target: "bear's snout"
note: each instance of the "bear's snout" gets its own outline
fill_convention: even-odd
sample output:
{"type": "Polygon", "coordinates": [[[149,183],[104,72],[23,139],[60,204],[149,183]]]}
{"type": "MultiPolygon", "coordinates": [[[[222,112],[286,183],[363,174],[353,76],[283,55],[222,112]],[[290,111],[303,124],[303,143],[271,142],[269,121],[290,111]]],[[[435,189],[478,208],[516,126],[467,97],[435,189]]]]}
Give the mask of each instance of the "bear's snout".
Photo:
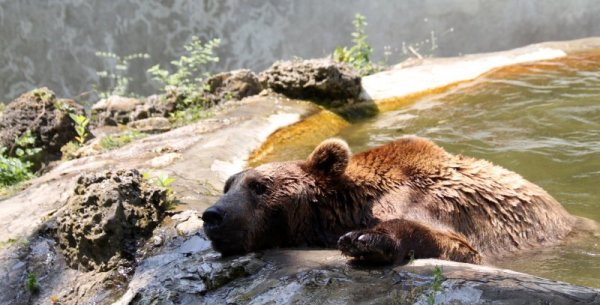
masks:
{"type": "Polygon", "coordinates": [[[223,211],[217,207],[213,206],[205,210],[205,211],[202,216],[203,222],[204,220],[205,225],[211,228],[217,228],[221,225],[223,221],[224,215],[223,211]]]}

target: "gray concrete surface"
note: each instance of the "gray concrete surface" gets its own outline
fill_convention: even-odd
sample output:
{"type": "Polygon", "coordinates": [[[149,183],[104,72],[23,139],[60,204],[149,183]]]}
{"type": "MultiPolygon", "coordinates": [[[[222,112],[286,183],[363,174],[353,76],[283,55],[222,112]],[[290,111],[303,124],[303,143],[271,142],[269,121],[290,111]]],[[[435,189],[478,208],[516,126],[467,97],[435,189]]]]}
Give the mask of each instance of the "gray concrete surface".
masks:
{"type": "MultiPolygon", "coordinates": [[[[503,50],[543,41],[572,39],[600,35],[600,4],[595,0],[553,1],[540,0],[522,1],[461,0],[453,1],[436,0],[378,1],[340,0],[326,2],[314,0],[299,1],[287,0],[244,1],[238,0],[203,1],[164,0],[158,1],[126,0],[120,1],[82,0],[46,1],[24,0],[0,0],[0,101],[9,101],[24,92],[39,86],[47,86],[63,97],[73,97],[91,90],[98,80],[94,72],[104,69],[103,62],[93,54],[97,51],[110,51],[120,55],[141,52],[149,53],[153,58],[134,62],[131,67],[132,91],[147,95],[154,91],[144,72],[151,64],[158,63],[165,65],[182,51],[181,45],[194,34],[204,38],[221,37],[223,42],[219,52],[222,61],[213,69],[224,70],[246,67],[258,71],[264,69],[277,59],[288,59],[294,56],[307,58],[325,56],[338,45],[349,45],[354,13],[361,13],[367,17],[369,41],[374,47],[376,60],[382,59],[385,45],[394,52],[389,61],[394,64],[406,56],[402,52],[403,45],[412,45],[424,55],[446,56],[503,50]],[[435,43],[430,40],[433,32],[435,43]]],[[[84,95],[80,100],[95,98],[84,95]]]]}

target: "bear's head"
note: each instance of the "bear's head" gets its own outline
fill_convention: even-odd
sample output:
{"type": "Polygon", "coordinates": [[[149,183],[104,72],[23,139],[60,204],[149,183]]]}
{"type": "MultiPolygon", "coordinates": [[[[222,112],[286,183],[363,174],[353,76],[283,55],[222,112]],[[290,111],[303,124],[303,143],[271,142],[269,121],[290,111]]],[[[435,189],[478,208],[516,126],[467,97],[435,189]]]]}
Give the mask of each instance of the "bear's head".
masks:
{"type": "Polygon", "coordinates": [[[345,173],[351,154],[349,147],[344,141],[337,139],[329,139],[319,144],[306,160],[270,163],[254,168],[245,170],[230,177],[225,183],[223,196],[202,214],[205,232],[212,242],[213,248],[225,255],[239,254],[262,249],[289,246],[324,246],[335,244],[338,238],[344,231],[340,226],[328,225],[329,220],[333,221],[335,211],[331,211],[331,196],[339,196],[338,192],[332,191],[339,188],[345,181],[345,173]],[[327,215],[333,218],[328,220],[327,215]]]}

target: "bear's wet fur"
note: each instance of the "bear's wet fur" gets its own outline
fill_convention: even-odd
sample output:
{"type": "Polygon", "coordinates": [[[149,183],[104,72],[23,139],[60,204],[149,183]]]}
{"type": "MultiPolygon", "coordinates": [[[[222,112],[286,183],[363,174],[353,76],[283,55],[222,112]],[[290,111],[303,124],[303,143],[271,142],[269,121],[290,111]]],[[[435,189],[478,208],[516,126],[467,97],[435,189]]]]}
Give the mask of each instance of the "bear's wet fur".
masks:
{"type": "Polygon", "coordinates": [[[558,243],[567,235],[576,220],[560,204],[542,189],[517,174],[483,160],[450,154],[429,140],[408,135],[386,145],[353,155],[345,142],[339,139],[324,140],[306,160],[268,163],[231,176],[225,184],[224,194],[214,206],[206,210],[203,215],[205,231],[215,249],[225,255],[237,254],[275,247],[312,247],[339,248],[343,254],[359,260],[381,263],[395,263],[410,258],[436,258],[480,264],[482,258],[502,256],[524,250],[558,243]]]}

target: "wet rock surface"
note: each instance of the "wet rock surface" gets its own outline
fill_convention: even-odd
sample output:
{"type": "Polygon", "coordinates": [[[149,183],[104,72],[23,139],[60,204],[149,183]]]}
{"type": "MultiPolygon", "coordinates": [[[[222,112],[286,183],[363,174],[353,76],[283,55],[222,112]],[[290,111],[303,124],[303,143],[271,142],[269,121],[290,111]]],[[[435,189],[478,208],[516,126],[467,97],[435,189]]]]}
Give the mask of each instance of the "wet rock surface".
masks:
{"type": "Polygon", "coordinates": [[[361,79],[358,73],[350,66],[345,64],[337,63],[329,59],[317,59],[311,60],[278,61],[268,69],[259,74],[259,79],[264,88],[269,88],[275,92],[280,93],[292,98],[307,99],[322,101],[332,101],[358,98],[361,91],[361,79]]]}
{"type": "MultiPolygon", "coordinates": [[[[143,256],[140,249],[146,244],[150,247],[160,246],[154,240],[146,241],[164,217],[165,190],[149,185],[137,170],[119,170],[81,176],[69,192],[70,196],[65,207],[46,216],[47,220],[30,240],[20,239],[13,242],[5,249],[0,248],[0,286],[10,288],[0,290],[0,304],[108,304],[123,294],[129,280],[135,270],[136,264],[135,258],[143,256]],[[36,283],[35,292],[26,284],[32,276],[36,283]]],[[[191,240],[186,248],[192,250],[199,249],[191,240]]]]}
{"type": "Polygon", "coordinates": [[[60,304],[64,305],[71,304],[108,304],[122,295],[133,270],[131,267],[122,267],[106,272],[87,272],[69,268],[56,246],[56,242],[50,238],[39,236],[25,243],[21,241],[10,248],[12,255],[0,255],[0,273],[2,271],[0,297],[0,304],[22,305],[27,304],[50,304],[55,305],[60,304]],[[33,277],[37,283],[35,291],[30,290],[26,284],[29,277],[33,277]]]}
{"type": "Polygon", "coordinates": [[[208,92],[208,98],[215,104],[233,99],[240,100],[249,96],[255,95],[261,92],[262,87],[257,76],[252,71],[245,69],[238,70],[227,72],[217,74],[207,79],[206,83],[209,87],[208,92]]]}
{"type": "Polygon", "coordinates": [[[436,304],[600,304],[599,290],[569,285],[515,272],[488,267],[437,260],[417,260],[407,266],[352,266],[336,250],[273,250],[234,257],[223,258],[211,249],[209,240],[201,232],[185,238],[167,238],[172,242],[162,250],[146,258],[137,270],[124,295],[115,304],[134,304],[139,305],[158,304],[428,304],[431,300],[436,304]],[[443,270],[441,276],[436,276],[433,271],[437,266],[443,270]],[[439,289],[434,289],[434,282],[441,284],[439,289]]]}
{"type": "Polygon", "coordinates": [[[106,271],[127,263],[133,259],[139,243],[143,241],[161,221],[164,215],[166,196],[165,190],[149,184],[137,170],[121,170],[119,171],[85,175],[79,178],[74,192],[67,204],[67,210],[56,221],[56,237],[60,248],[69,266],[75,269],[106,271]]]}
{"type": "Polygon", "coordinates": [[[178,221],[177,225],[175,226],[178,235],[185,236],[192,236],[201,231],[202,230],[203,222],[200,217],[197,211],[188,210],[174,216],[173,215],[173,220],[178,221]]]}
{"type": "Polygon", "coordinates": [[[140,251],[140,257],[134,274],[131,269],[119,268],[105,272],[88,272],[66,268],[64,258],[56,251],[52,240],[43,238],[33,240],[20,257],[15,257],[4,277],[14,277],[8,290],[0,292],[0,303],[5,304],[47,304],[51,298],[64,305],[78,304],[157,305],[170,304],[403,304],[533,304],[600,304],[600,290],[575,286],[497,268],[429,259],[415,261],[405,266],[352,266],[337,250],[274,250],[224,258],[214,251],[202,231],[183,236],[176,228],[194,217],[196,211],[186,211],[176,214],[154,232],[153,236],[140,251]],[[23,289],[23,282],[29,272],[35,273],[41,281],[40,294],[34,295],[23,289]],[[442,268],[441,276],[434,274],[434,268],[442,268]],[[439,283],[437,290],[434,283],[439,283]]]}
{"type": "Polygon", "coordinates": [[[14,153],[15,141],[29,130],[35,139],[35,146],[42,149],[42,161],[49,161],[59,159],[61,154],[60,149],[61,147],[74,139],[77,135],[74,128],[74,124],[68,113],[72,113],[80,115],[84,113],[83,107],[79,105],[73,100],[61,99],[57,99],[54,92],[46,88],[42,88],[33,90],[22,95],[7,105],[0,119],[0,146],[6,147],[9,154],[14,153]]]}

